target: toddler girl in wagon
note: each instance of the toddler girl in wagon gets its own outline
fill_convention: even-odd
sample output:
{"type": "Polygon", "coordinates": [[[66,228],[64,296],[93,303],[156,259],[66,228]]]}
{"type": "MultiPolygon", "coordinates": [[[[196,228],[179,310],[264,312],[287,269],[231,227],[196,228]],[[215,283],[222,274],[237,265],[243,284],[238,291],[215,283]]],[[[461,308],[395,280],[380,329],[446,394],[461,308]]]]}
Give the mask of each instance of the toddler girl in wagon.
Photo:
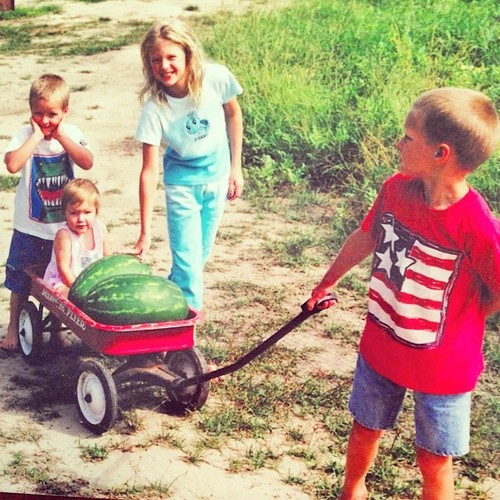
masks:
{"type": "Polygon", "coordinates": [[[54,242],[51,260],[45,272],[44,278],[53,288],[66,297],[68,296],[69,289],[77,277],[88,265],[102,257],[110,254],[107,229],[103,223],[97,218],[100,204],[100,195],[98,189],[92,181],[85,179],[74,179],[65,185],[62,195],[62,206],[66,222],[64,226],[57,232],[54,242]]]}

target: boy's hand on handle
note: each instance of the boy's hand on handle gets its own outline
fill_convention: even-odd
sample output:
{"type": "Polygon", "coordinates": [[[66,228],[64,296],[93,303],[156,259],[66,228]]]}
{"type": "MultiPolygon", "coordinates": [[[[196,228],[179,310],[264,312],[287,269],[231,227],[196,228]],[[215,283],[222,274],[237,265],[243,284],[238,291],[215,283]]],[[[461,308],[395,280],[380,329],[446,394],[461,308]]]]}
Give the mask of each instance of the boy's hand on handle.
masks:
{"type": "Polygon", "coordinates": [[[331,287],[324,287],[323,285],[319,284],[312,290],[311,297],[306,303],[306,306],[309,311],[313,310],[316,305],[320,300],[326,298],[324,297],[331,296],[322,304],[322,308],[325,309],[333,306],[337,301],[336,296],[331,291],[331,287]]]}
{"type": "Polygon", "coordinates": [[[141,235],[138,240],[134,247],[134,254],[136,254],[138,258],[141,262],[149,251],[151,243],[150,239],[149,237],[145,235],[141,235]]]}

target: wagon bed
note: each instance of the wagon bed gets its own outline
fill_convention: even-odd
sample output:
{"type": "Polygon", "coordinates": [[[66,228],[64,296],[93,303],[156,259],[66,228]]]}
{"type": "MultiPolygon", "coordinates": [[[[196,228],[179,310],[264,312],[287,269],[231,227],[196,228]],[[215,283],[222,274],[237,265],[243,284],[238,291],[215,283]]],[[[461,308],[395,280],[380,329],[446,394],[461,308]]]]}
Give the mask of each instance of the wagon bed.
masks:
{"type": "Polygon", "coordinates": [[[38,266],[29,267],[24,271],[31,277],[31,295],[52,314],[63,323],[89,347],[103,354],[114,356],[126,356],[192,348],[194,345],[195,325],[203,319],[201,312],[190,308],[186,320],[128,325],[112,325],[100,323],[94,320],[83,311],[61,294],[55,290],[42,279],[43,270],[38,266]]]}

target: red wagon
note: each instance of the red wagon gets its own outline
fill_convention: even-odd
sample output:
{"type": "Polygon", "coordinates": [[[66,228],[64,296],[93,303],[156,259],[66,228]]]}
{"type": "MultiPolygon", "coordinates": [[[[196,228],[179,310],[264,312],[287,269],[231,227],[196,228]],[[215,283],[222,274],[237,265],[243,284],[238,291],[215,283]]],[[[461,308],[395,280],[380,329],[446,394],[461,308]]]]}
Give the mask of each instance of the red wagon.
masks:
{"type": "Polygon", "coordinates": [[[131,381],[159,386],[165,389],[168,400],[168,407],[180,411],[201,409],[208,397],[211,379],[233,372],[247,364],[295,328],[307,318],[333,304],[336,299],[333,295],[325,298],[310,312],[303,304],[301,313],[278,331],[234,363],[209,373],[205,359],[195,346],[195,325],[203,319],[201,312],[190,309],[187,319],[180,321],[127,325],[110,325],[97,322],[46,283],[41,277],[43,270],[38,267],[31,267],[25,270],[31,280],[31,295],[39,305],[29,298],[23,305],[20,312],[18,333],[21,352],[25,360],[30,363],[38,363],[46,357],[47,347],[50,343],[51,330],[62,323],[93,350],[104,355],[123,358],[124,362],[111,373],[100,360],[92,358],[83,359],[78,368],[75,392],[75,397],[78,413],[84,426],[96,434],[100,434],[112,428],[118,415],[118,402],[117,387],[131,381]]]}

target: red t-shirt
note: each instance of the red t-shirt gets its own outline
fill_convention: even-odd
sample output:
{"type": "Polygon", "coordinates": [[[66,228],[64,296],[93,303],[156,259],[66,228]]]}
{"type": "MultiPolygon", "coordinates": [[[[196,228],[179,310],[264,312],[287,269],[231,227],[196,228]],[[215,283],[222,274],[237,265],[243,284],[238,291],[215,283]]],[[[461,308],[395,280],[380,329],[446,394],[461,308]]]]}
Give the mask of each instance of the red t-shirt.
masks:
{"type": "Polygon", "coordinates": [[[485,317],[481,300],[485,293],[500,294],[500,221],[494,217],[482,197],[472,187],[466,196],[446,210],[432,210],[424,203],[422,182],[396,174],[385,183],[374,204],[362,223],[362,231],[371,231],[376,242],[369,292],[367,319],[359,350],[376,371],[399,385],[415,390],[435,394],[453,394],[472,390],[484,366],[482,351],[485,317]]]}

